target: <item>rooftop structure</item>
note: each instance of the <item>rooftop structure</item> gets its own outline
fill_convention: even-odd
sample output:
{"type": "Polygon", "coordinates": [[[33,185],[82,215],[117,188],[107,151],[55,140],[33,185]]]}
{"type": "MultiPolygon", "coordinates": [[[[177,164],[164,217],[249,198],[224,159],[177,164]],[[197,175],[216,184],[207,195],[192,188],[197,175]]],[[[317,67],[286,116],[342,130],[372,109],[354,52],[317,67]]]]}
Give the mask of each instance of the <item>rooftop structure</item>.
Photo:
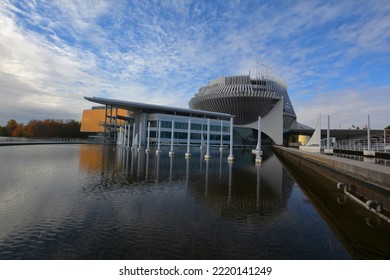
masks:
{"type": "Polygon", "coordinates": [[[222,77],[209,81],[207,85],[199,88],[198,92],[193,96],[189,102],[189,107],[193,109],[198,109],[217,112],[222,112],[235,115],[234,125],[245,125],[255,122],[259,116],[264,117],[269,113],[278,101],[283,100],[283,128],[288,129],[302,126],[296,122],[296,115],[287,92],[287,85],[283,80],[274,74],[268,66],[261,64],[258,68],[255,79],[249,75],[222,77]]]}

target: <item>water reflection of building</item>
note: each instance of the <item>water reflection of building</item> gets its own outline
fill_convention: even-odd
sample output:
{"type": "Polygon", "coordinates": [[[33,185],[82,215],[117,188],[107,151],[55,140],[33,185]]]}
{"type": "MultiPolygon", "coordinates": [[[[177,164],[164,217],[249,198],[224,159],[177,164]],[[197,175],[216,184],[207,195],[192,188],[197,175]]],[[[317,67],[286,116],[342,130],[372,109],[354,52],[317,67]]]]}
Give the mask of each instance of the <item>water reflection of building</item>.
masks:
{"type": "MultiPolygon", "coordinates": [[[[284,169],[273,154],[269,156],[265,151],[263,163],[260,167],[253,164],[250,151],[237,150],[237,159],[234,164],[224,161],[227,151],[223,152],[214,151],[212,159],[207,161],[203,160],[204,152],[200,149],[194,149],[192,159],[186,159],[181,156],[169,157],[161,155],[148,154],[121,148],[113,149],[112,146],[86,145],[80,149],[80,167],[84,170],[97,173],[100,181],[96,182],[94,186],[84,191],[111,191],[120,186],[125,188],[138,189],[145,191],[149,188],[156,186],[164,188],[168,186],[186,190],[188,194],[195,198],[198,203],[204,206],[206,210],[217,217],[237,219],[245,219],[249,217],[254,220],[256,215],[274,217],[285,211],[286,202],[290,194],[292,184],[286,178],[284,169]]],[[[178,149],[178,154],[186,152],[184,148],[178,149]]]]}
{"type": "Polygon", "coordinates": [[[286,210],[286,202],[291,192],[292,186],[291,182],[287,181],[288,176],[285,176],[285,170],[275,156],[266,157],[260,167],[250,163],[252,163],[251,155],[250,151],[239,150],[238,157],[234,164],[222,162],[223,168],[222,174],[217,176],[220,169],[219,162],[204,163],[206,169],[203,176],[206,180],[204,184],[194,180],[189,180],[188,191],[211,212],[217,217],[221,217],[231,219],[254,219],[261,216],[268,216],[271,220],[286,210]]]}

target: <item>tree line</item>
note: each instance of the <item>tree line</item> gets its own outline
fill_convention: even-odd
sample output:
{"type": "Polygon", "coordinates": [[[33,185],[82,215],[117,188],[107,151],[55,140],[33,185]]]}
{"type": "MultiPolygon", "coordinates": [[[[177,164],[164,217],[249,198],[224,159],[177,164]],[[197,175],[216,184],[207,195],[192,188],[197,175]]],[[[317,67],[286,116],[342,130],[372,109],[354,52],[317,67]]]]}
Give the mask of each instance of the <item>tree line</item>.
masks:
{"type": "Polygon", "coordinates": [[[23,123],[19,123],[14,119],[10,119],[5,126],[0,126],[0,136],[19,137],[32,137],[55,138],[86,138],[90,134],[86,133],[80,132],[81,123],[77,121],[73,120],[55,120],[51,119],[41,120],[31,120],[25,126],[23,123]]]}

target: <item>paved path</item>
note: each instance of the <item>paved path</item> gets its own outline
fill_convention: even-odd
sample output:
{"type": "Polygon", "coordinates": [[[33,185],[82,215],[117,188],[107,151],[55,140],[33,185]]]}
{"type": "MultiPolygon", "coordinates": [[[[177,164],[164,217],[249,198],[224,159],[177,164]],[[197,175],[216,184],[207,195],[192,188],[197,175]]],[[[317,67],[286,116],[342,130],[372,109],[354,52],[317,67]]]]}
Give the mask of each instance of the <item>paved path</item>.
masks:
{"type": "Polygon", "coordinates": [[[390,189],[390,167],[385,166],[366,162],[355,161],[355,160],[317,153],[313,153],[302,151],[297,149],[289,148],[278,146],[274,146],[274,149],[280,153],[288,153],[304,159],[310,160],[319,164],[332,168],[341,172],[347,173],[356,177],[361,178],[380,185],[390,189]]]}

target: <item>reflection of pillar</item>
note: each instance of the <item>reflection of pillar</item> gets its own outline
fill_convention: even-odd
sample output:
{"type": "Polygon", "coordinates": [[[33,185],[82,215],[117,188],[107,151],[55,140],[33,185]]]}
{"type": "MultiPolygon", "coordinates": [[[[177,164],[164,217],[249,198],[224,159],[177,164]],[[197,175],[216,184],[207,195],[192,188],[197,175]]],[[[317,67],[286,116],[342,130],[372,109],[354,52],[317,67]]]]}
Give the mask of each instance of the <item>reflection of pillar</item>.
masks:
{"type": "Polygon", "coordinates": [[[211,158],[210,151],[210,119],[207,119],[207,141],[206,145],[207,145],[206,153],[204,157],[205,160],[207,160],[211,158]]]}
{"type": "Polygon", "coordinates": [[[129,162],[130,158],[129,160],[130,153],[128,149],[126,149],[126,164],[125,171],[128,172],[128,166],[129,162]]]}
{"type": "Polygon", "coordinates": [[[232,161],[234,160],[233,151],[233,117],[231,117],[230,122],[230,149],[228,159],[228,161],[232,161]]]}
{"type": "Polygon", "coordinates": [[[160,138],[161,130],[160,132],[161,128],[160,130],[161,126],[161,121],[158,121],[157,134],[157,146],[156,155],[160,154],[161,153],[160,146],[160,140],[161,136],[160,138]]]}
{"type": "Polygon", "coordinates": [[[142,153],[138,154],[137,169],[137,179],[139,179],[141,171],[141,154],[142,153]]]}
{"type": "Polygon", "coordinates": [[[146,160],[145,175],[145,180],[148,180],[149,172],[148,167],[149,169],[149,154],[148,152],[146,156],[146,160]]]}
{"type": "Polygon", "coordinates": [[[230,205],[231,201],[232,185],[232,168],[233,164],[230,160],[230,162],[228,162],[229,168],[229,174],[228,191],[228,205],[230,205]]]}
{"type": "Polygon", "coordinates": [[[171,185],[172,181],[172,177],[173,163],[173,158],[171,155],[170,160],[170,165],[169,178],[169,182],[171,185]]]}
{"type": "Polygon", "coordinates": [[[209,162],[207,159],[206,164],[205,180],[205,197],[207,197],[208,193],[208,188],[209,172],[209,162]]]}
{"type": "Polygon", "coordinates": [[[200,172],[202,172],[202,162],[203,164],[202,157],[203,156],[202,149],[199,154],[200,154],[200,161],[199,159],[200,165],[200,172]]]}
{"type": "Polygon", "coordinates": [[[260,206],[260,190],[261,174],[261,167],[262,166],[258,165],[256,167],[257,171],[256,169],[257,177],[257,182],[256,186],[257,184],[256,195],[256,209],[258,210],[260,206]]]}
{"type": "Polygon", "coordinates": [[[223,150],[220,150],[220,159],[219,174],[219,179],[221,182],[222,174],[222,164],[223,150]]]}
{"type": "Polygon", "coordinates": [[[219,150],[222,151],[223,151],[223,122],[221,119],[221,127],[220,142],[220,146],[219,150]]]}
{"type": "Polygon", "coordinates": [[[187,150],[185,154],[185,158],[187,158],[191,157],[190,148],[191,131],[191,121],[192,120],[188,119],[188,130],[187,135],[188,133],[187,138],[187,150]]]}
{"type": "Polygon", "coordinates": [[[187,157],[186,162],[186,185],[188,189],[189,177],[189,160],[187,157]]]}
{"type": "Polygon", "coordinates": [[[173,146],[174,138],[174,122],[172,119],[171,136],[171,148],[169,152],[169,156],[171,157],[174,156],[173,146]]]}
{"type": "Polygon", "coordinates": [[[132,178],[133,174],[134,166],[134,162],[136,154],[133,152],[131,154],[131,172],[130,173],[132,178]]]}
{"type": "Polygon", "coordinates": [[[156,173],[155,174],[155,182],[158,183],[159,181],[159,164],[160,158],[159,153],[156,157],[155,166],[156,173]]]}

